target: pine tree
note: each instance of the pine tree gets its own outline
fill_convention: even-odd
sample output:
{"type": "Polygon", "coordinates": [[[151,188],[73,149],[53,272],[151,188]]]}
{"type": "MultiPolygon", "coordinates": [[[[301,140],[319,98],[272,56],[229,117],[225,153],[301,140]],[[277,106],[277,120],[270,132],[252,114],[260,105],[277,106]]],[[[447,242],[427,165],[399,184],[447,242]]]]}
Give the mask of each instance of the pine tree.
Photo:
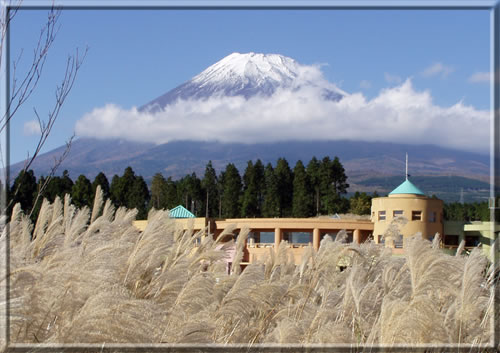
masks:
{"type": "Polygon", "coordinates": [[[172,177],[170,177],[166,180],[165,189],[165,206],[167,209],[171,209],[175,207],[179,204],[179,202],[177,194],[177,185],[172,179],[172,177]]]}
{"type": "Polygon", "coordinates": [[[254,165],[254,171],[255,183],[257,191],[257,210],[256,217],[262,217],[263,210],[263,205],[265,185],[265,169],[263,164],[261,160],[258,158],[254,165]]]}
{"type": "Polygon", "coordinates": [[[282,217],[289,217],[292,212],[293,183],[293,177],[292,172],[287,161],[283,158],[279,158],[275,170],[276,180],[277,184],[278,194],[279,216],[282,217]]]}
{"type": "Polygon", "coordinates": [[[146,219],[147,215],[147,206],[150,198],[149,191],[147,185],[142,176],[134,176],[131,188],[127,190],[126,197],[126,202],[125,206],[130,209],[134,208],[138,210],[137,219],[146,219]]]}
{"type": "Polygon", "coordinates": [[[349,201],[341,196],[346,193],[349,186],[344,169],[337,156],[332,160],[328,157],[324,157],[319,168],[321,207],[321,212],[324,214],[341,213],[346,212],[349,208],[349,201]]]}
{"type": "Polygon", "coordinates": [[[100,172],[95,178],[92,184],[92,203],[95,196],[95,193],[98,185],[100,185],[103,193],[103,197],[106,201],[110,196],[110,187],[109,182],[106,176],[103,172],[100,172]]]}
{"type": "Polygon", "coordinates": [[[209,161],[206,166],[203,181],[202,179],[201,184],[204,190],[205,198],[205,218],[215,217],[217,213],[218,197],[217,180],[217,176],[215,170],[212,165],[212,161],[209,161]]]}
{"type": "Polygon", "coordinates": [[[265,182],[264,196],[263,205],[263,216],[269,218],[273,217],[277,217],[280,215],[280,211],[278,198],[279,198],[277,178],[276,177],[275,172],[270,162],[266,166],[264,174],[265,182]]]}
{"type": "Polygon", "coordinates": [[[347,182],[347,176],[345,170],[338,157],[336,156],[332,162],[331,166],[332,170],[332,181],[334,192],[339,195],[347,194],[347,189],[349,188],[349,184],[347,182]]]}
{"type": "Polygon", "coordinates": [[[15,179],[8,196],[10,206],[7,214],[10,215],[13,207],[16,203],[20,203],[23,210],[27,211],[32,209],[34,200],[35,194],[37,190],[37,182],[33,170],[26,171],[22,170],[15,179]]]}
{"type": "Polygon", "coordinates": [[[320,162],[314,156],[307,166],[307,172],[313,192],[313,203],[316,215],[320,215],[320,166],[320,162]]]}
{"type": "Polygon", "coordinates": [[[110,197],[115,206],[119,206],[122,205],[123,200],[121,184],[120,178],[119,176],[115,174],[112,179],[110,186],[110,197]]]}
{"type": "Polygon", "coordinates": [[[147,215],[147,206],[150,197],[148,188],[144,180],[141,176],[136,176],[132,168],[130,166],[125,169],[124,173],[120,178],[116,175],[113,177],[110,189],[111,198],[117,207],[123,206],[130,209],[136,208],[138,211],[137,219],[144,219],[147,215]]]}
{"type": "Polygon", "coordinates": [[[303,163],[299,160],[295,165],[293,175],[294,175],[293,184],[293,200],[292,217],[310,217],[313,213],[313,199],[312,195],[310,182],[303,163]]]}
{"type": "Polygon", "coordinates": [[[233,163],[229,163],[223,173],[223,190],[221,204],[222,212],[222,216],[226,218],[236,218],[240,216],[240,201],[242,185],[241,178],[238,170],[233,163]]]}
{"type": "Polygon", "coordinates": [[[150,202],[151,208],[158,209],[162,209],[166,208],[166,184],[167,184],[165,179],[161,173],[157,173],[152,177],[151,188],[151,197],[150,202]]]}
{"type": "Polygon", "coordinates": [[[177,186],[177,192],[179,201],[184,205],[186,209],[190,210],[193,214],[198,215],[205,214],[205,205],[202,201],[205,199],[201,185],[201,182],[194,172],[193,173],[184,177],[178,181],[177,186]]]}
{"type": "Polygon", "coordinates": [[[71,194],[72,189],[73,185],[74,184],[72,180],[69,176],[69,174],[68,170],[64,170],[60,181],[60,190],[61,194],[57,195],[63,198],[67,194],[71,194]]]}
{"type": "Polygon", "coordinates": [[[90,182],[84,175],[80,175],[77,179],[72,188],[71,196],[72,198],[73,204],[79,208],[86,206],[90,207],[90,205],[92,198],[92,187],[90,182]]]}
{"type": "Polygon", "coordinates": [[[256,171],[252,162],[253,161],[248,161],[247,166],[243,178],[243,192],[241,206],[241,213],[242,217],[257,217],[259,213],[258,206],[258,199],[259,195],[256,175],[256,171]]]}

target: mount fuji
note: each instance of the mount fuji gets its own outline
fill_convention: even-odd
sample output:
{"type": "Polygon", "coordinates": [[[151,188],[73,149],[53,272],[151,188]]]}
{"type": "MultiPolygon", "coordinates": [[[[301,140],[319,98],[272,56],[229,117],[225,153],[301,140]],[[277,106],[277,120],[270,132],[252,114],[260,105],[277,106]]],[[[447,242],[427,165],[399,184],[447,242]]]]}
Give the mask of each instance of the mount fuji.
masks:
{"type": "MultiPolygon", "coordinates": [[[[160,144],[149,142],[133,142],[118,138],[101,139],[81,137],[73,142],[70,152],[58,170],[58,174],[67,169],[75,180],[81,173],[91,180],[102,170],[110,180],[114,174],[121,175],[127,166],[131,166],[137,174],[149,181],[155,173],[160,172],[166,177],[178,178],[195,171],[201,177],[209,159],[217,170],[221,170],[229,163],[233,163],[243,172],[247,161],[260,159],[265,163],[275,163],[280,156],[286,158],[292,166],[300,159],[306,164],[314,155],[318,158],[338,156],[345,167],[351,184],[378,176],[402,175],[404,171],[404,150],[411,154],[413,175],[458,175],[487,181],[489,174],[489,156],[430,145],[407,145],[382,142],[368,142],[343,140],[329,141],[285,141],[248,144],[228,142],[178,140],[160,144]]],[[[138,108],[140,112],[154,112],[173,106],[180,101],[194,102],[215,97],[242,97],[247,100],[257,97],[271,98],[280,91],[311,90],[327,101],[340,101],[350,95],[322,77],[319,68],[300,64],[291,58],[277,54],[232,53],[186,82],[138,108]]],[[[48,174],[55,160],[64,152],[64,146],[38,156],[32,166],[37,176],[48,174]]],[[[21,162],[11,166],[11,174],[14,178],[25,164],[21,162]]]]}
{"type": "Polygon", "coordinates": [[[217,96],[225,97],[230,96],[242,96],[248,98],[260,95],[269,97],[279,89],[297,90],[304,87],[312,87],[319,89],[323,98],[329,100],[338,101],[348,94],[333,84],[321,78],[317,77],[304,66],[297,63],[294,59],[277,54],[250,53],[233,53],[222,59],[188,81],[162,95],[139,108],[140,111],[156,111],[179,100],[194,100],[205,99],[217,96]]]}

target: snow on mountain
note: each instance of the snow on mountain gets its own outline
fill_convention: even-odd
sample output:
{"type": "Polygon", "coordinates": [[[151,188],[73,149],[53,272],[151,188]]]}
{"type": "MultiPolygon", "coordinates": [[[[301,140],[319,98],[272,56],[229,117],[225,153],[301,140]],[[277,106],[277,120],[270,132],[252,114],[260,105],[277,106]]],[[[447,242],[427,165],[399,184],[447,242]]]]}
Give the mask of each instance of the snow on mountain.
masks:
{"type": "Polygon", "coordinates": [[[337,101],[347,94],[323,78],[318,68],[312,66],[302,65],[291,58],[277,54],[265,54],[249,52],[244,54],[238,53],[232,53],[208,68],[185,83],[175,88],[141,107],[140,110],[157,110],[175,102],[179,99],[204,99],[215,96],[242,96],[248,98],[258,95],[271,96],[278,88],[297,90],[305,86],[317,88],[325,99],[337,101]]]}

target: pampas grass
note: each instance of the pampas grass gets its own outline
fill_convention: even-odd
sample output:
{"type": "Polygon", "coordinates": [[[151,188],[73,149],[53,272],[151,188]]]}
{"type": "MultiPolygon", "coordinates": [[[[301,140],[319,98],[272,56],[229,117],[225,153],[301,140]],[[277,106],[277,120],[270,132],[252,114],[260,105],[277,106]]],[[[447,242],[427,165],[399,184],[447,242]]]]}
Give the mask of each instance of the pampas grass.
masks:
{"type": "MultiPolygon", "coordinates": [[[[393,257],[390,250],[372,242],[357,244],[344,244],[345,233],[340,232],[335,241],[328,236],[323,239],[317,252],[311,247],[305,248],[301,264],[297,266],[285,242],[262,262],[249,264],[242,272],[240,264],[249,230],[241,230],[235,240],[229,240],[235,228],[230,226],[215,240],[203,231],[180,230],[164,210],[152,210],[148,216],[148,224],[143,233],[133,226],[136,210],[115,209],[109,201],[104,202],[101,191],[98,187],[92,211],[87,208],[75,209],[68,195],[64,200],[44,201],[35,227],[17,204],[14,208],[10,224],[10,273],[2,273],[2,285],[10,281],[10,339],[18,343],[174,343],[221,344],[241,343],[252,345],[263,343],[294,344],[348,344],[356,348],[405,344],[488,344],[492,338],[493,297],[494,279],[497,272],[478,248],[465,257],[459,250],[456,256],[447,255],[419,235],[405,240],[405,257],[393,257]],[[227,248],[235,249],[233,264],[228,274],[225,261],[227,248]]],[[[0,242],[5,248],[7,234],[4,228],[0,242]]]]}

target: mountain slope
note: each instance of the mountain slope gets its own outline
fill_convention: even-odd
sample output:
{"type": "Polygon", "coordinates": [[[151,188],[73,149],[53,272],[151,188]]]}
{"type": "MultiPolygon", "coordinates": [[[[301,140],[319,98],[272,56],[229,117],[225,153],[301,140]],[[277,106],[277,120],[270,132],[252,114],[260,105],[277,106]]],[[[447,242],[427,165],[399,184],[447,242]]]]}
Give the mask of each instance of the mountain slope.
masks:
{"type": "Polygon", "coordinates": [[[298,89],[306,85],[320,88],[324,98],[331,100],[339,100],[347,94],[329,82],[313,80],[314,77],[309,77],[307,72],[303,72],[303,67],[291,58],[276,54],[241,53],[233,53],[214,64],[190,80],[142,106],[139,110],[145,110],[156,111],[180,99],[187,100],[194,100],[217,96],[241,96],[248,98],[258,95],[270,96],[278,89],[298,89]]]}
{"type": "MultiPolygon", "coordinates": [[[[215,168],[219,170],[225,167],[229,162],[234,163],[242,172],[248,160],[260,159],[265,163],[275,163],[278,158],[285,157],[292,166],[299,159],[306,163],[314,156],[320,159],[326,156],[338,156],[346,169],[350,183],[376,176],[404,175],[404,153],[409,152],[410,168],[410,175],[458,175],[487,181],[489,174],[489,156],[426,145],[421,146],[373,142],[337,141],[285,142],[248,145],[234,143],[179,141],[156,146],[152,144],[136,143],[119,140],[104,141],[92,139],[79,139],[74,142],[68,157],[60,167],[59,174],[67,168],[74,179],[81,173],[92,179],[102,170],[110,179],[115,173],[121,175],[126,167],[130,165],[137,173],[149,180],[157,171],[176,179],[194,171],[201,177],[208,160],[212,160],[215,168]]],[[[40,155],[32,166],[37,175],[47,174],[54,158],[62,153],[62,148],[40,155]]],[[[11,174],[15,176],[23,165],[19,163],[11,167],[11,174]]]]}

